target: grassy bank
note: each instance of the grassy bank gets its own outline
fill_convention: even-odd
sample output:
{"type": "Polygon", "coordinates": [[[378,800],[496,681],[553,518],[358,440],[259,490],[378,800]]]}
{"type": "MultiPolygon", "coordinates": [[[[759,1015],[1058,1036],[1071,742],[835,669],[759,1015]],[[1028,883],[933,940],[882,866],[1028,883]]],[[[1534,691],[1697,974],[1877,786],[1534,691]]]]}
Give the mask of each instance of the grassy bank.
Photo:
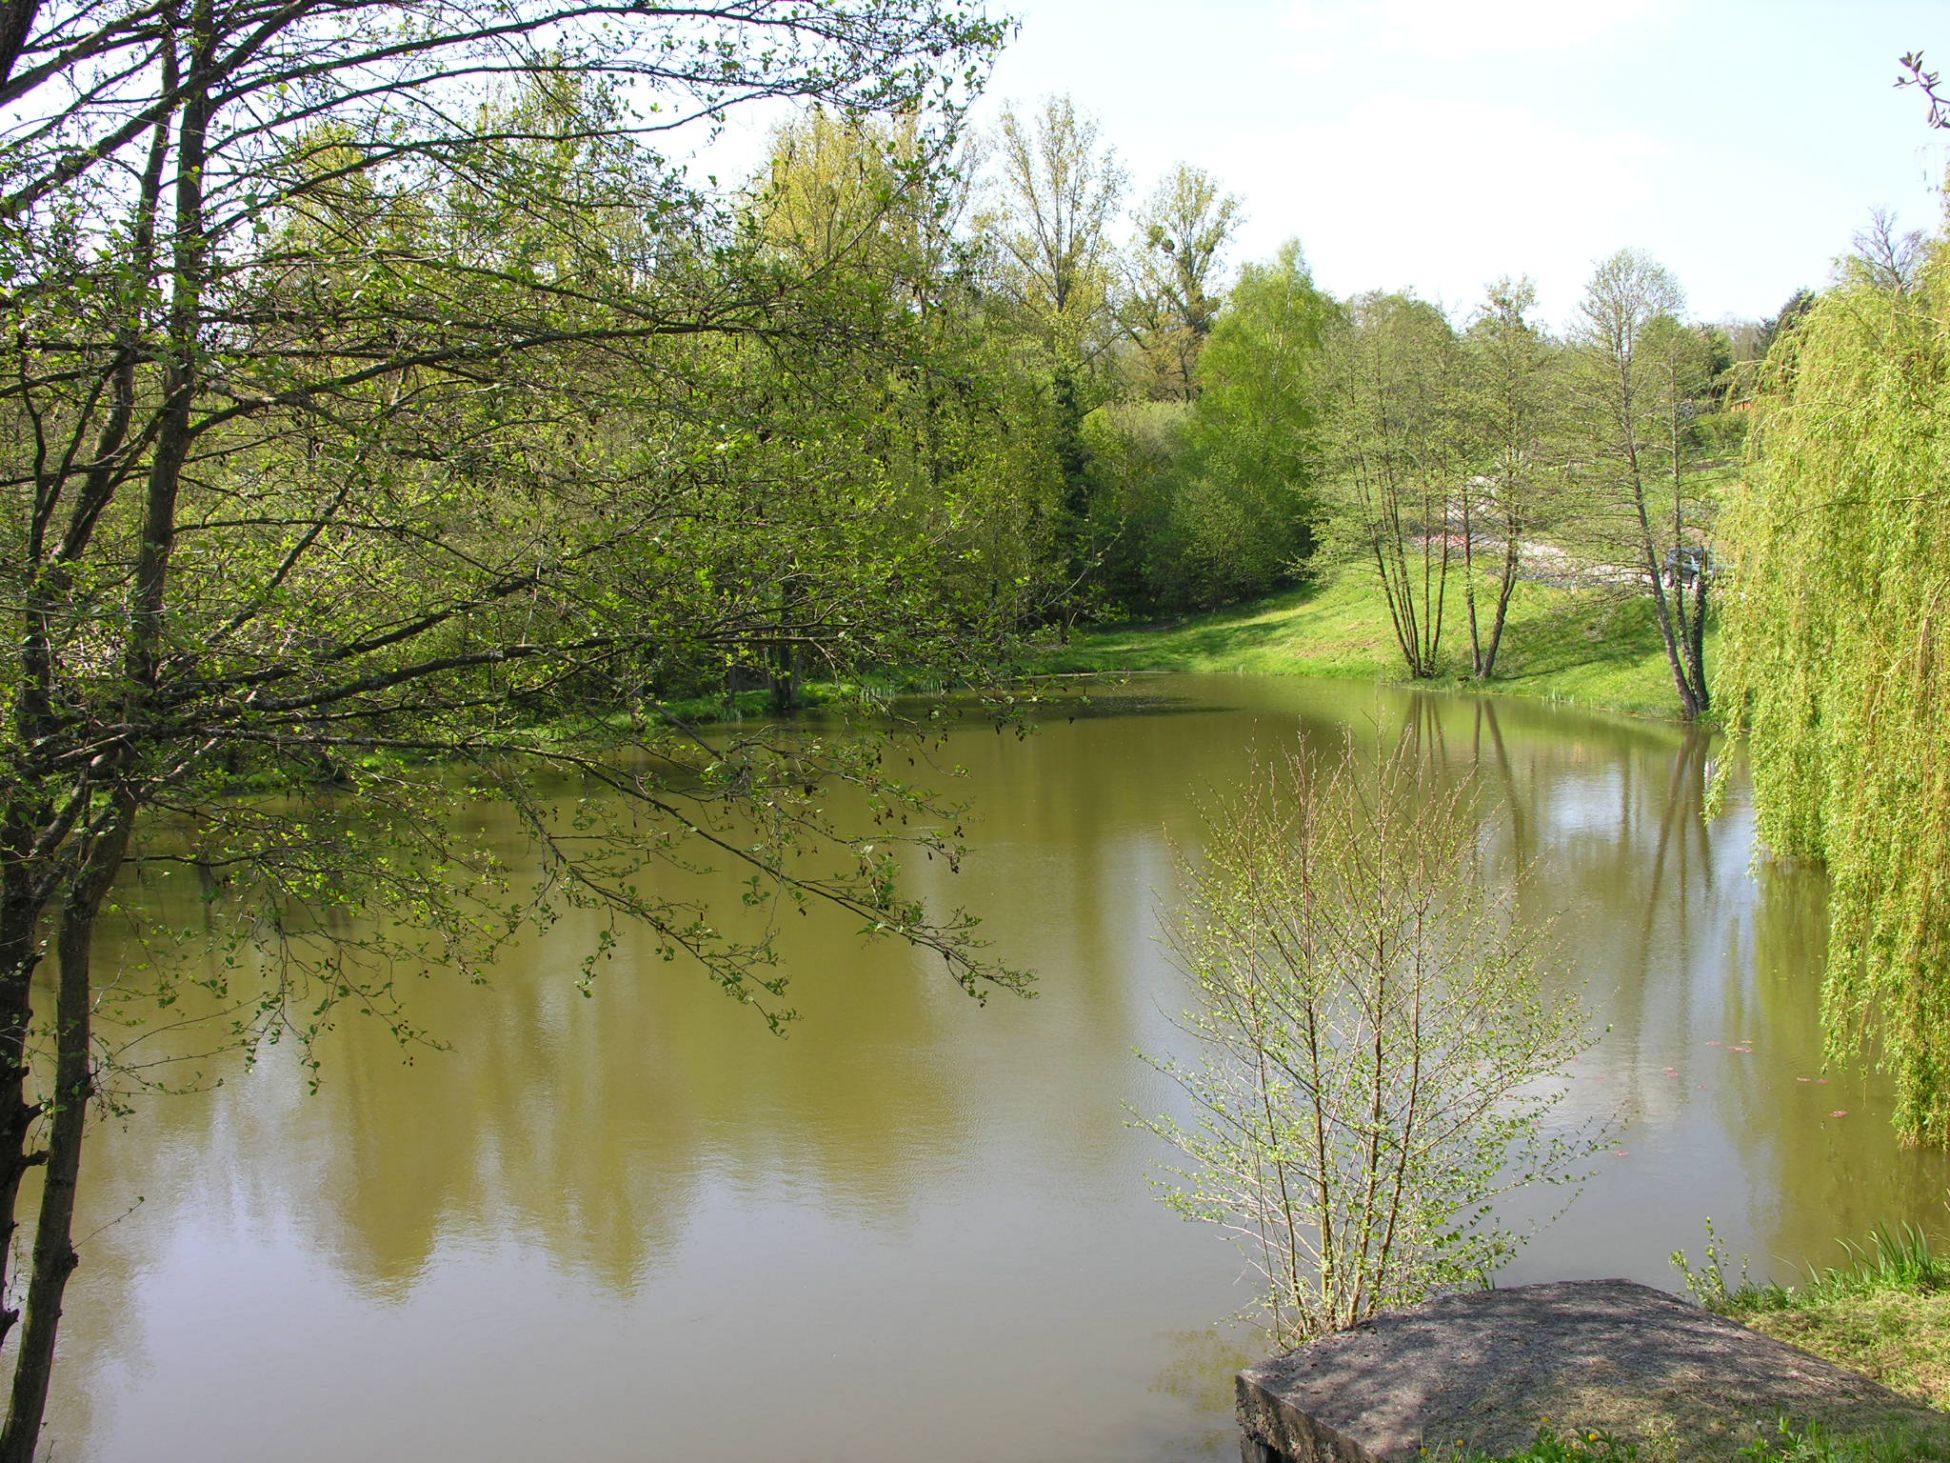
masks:
{"type": "Polygon", "coordinates": [[[1845,1264],[1811,1272],[1802,1283],[1792,1286],[1743,1284],[1729,1289],[1716,1268],[1689,1275],[1689,1284],[1703,1303],[1753,1329],[1871,1377],[1898,1392],[1950,1412],[1950,1260],[1935,1254],[1922,1231],[1906,1226],[1898,1230],[1878,1229],[1865,1245],[1845,1244],[1845,1264]]]}
{"type": "MultiPolygon", "coordinates": [[[[1226,610],[1171,621],[1105,626],[1078,633],[1069,644],[1041,646],[1033,669],[1047,673],[1146,671],[1226,671],[1407,681],[1386,609],[1372,574],[1358,565],[1332,569],[1315,585],[1226,610]]],[[[1478,684],[1467,677],[1469,654],[1466,612],[1459,585],[1453,585],[1444,616],[1442,650],[1449,672],[1430,685],[1533,697],[1593,708],[1654,717],[1676,717],[1678,702],[1650,599],[1610,589],[1565,589],[1523,582],[1513,598],[1494,682],[1478,684]]],[[[1708,665],[1715,649],[1709,634],[1708,665]]]]}
{"type": "MultiPolygon", "coordinates": [[[[1926,1236],[1915,1228],[1880,1229],[1863,1245],[1844,1242],[1844,1264],[1810,1271],[1804,1281],[1792,1286],[1730,1283],[1722,1267],[1725,1257],[1709,1220],[1704,1261],[1695,1268],[1681,1253],[1673,1256],[1695,1301],[1752,1329],[1861,1374],[1928,1406],[1950,1413],[1950,1261],[1934,1254],[1926,1236]]],[[[1866,1435],[1836,1436],[1817,1423],[1799,1419],[1760,1420],[1759,1436],[1731,1457],[1756,1463],[1950,1463],[1950,1417],[1942,1424],[1906,1424],[1866,1435]]],[[[1676,1456],[1688,1456],[1684,1438],[1650,1444],[1629,1442],[1594,1433],[1558,1436],[1546,1427],[1533,1447],[1496,1459],[1471,1453],[1464,1463],[1570,1463],[1601,1459],[1627,1463],[1667,1463],[1676,1456]]]]}
{"type": "MultiPolygon", "coordinates": [[[[1866,1434],[1837,1436],[1815,1423],[1800,1425],[1782,1419],[1770,1429],[1762,1427],[1753,1441],[1731,1452],[1709,1454],[1714,1463],[1948,1463],[1950,1447],[1943,1436],[1904,1427],[1866,1434]]],[[[1452,1463],[1674,1463],[1678,1459],[1697,1459],[1702,1455],[1687,1452],[1682,1443],[1641,1444],[1597,1432],[1560,1434],[1546,1427],[1531,1447],[1498,1457],[1477,1453],[1461,1454],[1452,1463]]],[[[1430,1454],[1431,1463],[1451,1463],[1439,1454],[1430,1454]]]]}
{"type": "Polygon", "coordinates": [[[1891,1289],[1796,1298],[1784,1303],[1750,1302],[1728,1313],[1754,1329],[1867,1375],[1894,1390],[1950,1410],[1950,1293],[1891,1289]]]}

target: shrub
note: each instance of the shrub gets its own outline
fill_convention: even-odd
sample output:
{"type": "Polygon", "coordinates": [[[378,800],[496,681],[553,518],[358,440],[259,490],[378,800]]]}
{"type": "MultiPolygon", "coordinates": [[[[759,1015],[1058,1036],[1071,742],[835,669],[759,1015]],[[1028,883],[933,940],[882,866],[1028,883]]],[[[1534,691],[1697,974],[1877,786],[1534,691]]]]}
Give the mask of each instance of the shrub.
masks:
{"type": "Polygon", "coordinates": [[[1145,1123],[1191,1161],[1164,1189],[1173,1208],[1231,1231],[1265,1281],[1264,1303],[1277,1341],[1294,1344],[1444,1289],[1486,1283],[1521,1241],[1495,1214],[1494,1198],[1521,1183],[1574,1181],[1596,1135],[1551,1132],[1566,1062],[1588,1044],[1576,1003],[1547,999],[1539,979],[1539,938],[1513,920],[1514,879],[1495,883],[1477,858],[1475,800],[1469,784],[1441,787],[1410,744],[1363,761],[1348,740],[1334,759],[1297,752],[1258,767],[1241,795],[1208,810],[1204,858],[1183,864],[1190,897],[1169,941],[1198,998],[1184,1021],[1204,1047],[1198,1061],[1153,1060],[1189,1093],[1197,1116],[1189,1127],[1164,1116],[1145,1123]]]}

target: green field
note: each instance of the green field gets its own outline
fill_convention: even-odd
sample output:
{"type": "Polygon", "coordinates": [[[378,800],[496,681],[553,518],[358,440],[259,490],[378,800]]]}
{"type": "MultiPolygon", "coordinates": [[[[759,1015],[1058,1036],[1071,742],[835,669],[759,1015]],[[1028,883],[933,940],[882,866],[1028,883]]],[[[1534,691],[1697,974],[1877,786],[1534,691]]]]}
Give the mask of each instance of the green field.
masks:
{"type": "MultiPolygon", "coordinates": [[[[1160,670],[1194,672],[1226,671],[1407,681],[1382,596],[1371,572],[1357,565],[1328,570],[1316,584],[1242,606],[1170,621],[1101,626],[1077,633],[1067,645],[1050,642],[1038,646],[1031,669],[1045,674],[1160,670]]],[[[1493,682],[1471,681],[1466,614],[1459,579],[1450,586],[1441,645],[1446,674],[1424,685],[1534,697],[1585,707],[1662,718],[1677,717],[1679,704],[1649,598],[1614,589],[1564,589],[1523,582],[1516,589],[1493,682]]],[[[1713,664],[1715,637],[1709,632],[1708,665],[1713,664]]],[[[1487,632],[1487,595],[1478,601],[1487,632]]]]}

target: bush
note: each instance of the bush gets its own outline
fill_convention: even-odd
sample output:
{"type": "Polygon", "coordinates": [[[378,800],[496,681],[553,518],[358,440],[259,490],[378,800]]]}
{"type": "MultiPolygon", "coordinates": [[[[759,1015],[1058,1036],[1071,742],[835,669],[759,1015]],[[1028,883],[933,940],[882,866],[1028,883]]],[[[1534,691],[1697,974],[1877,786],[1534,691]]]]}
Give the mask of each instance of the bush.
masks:
{"type": "Polygon", "coordinates": [[[1184,1021],[1205,1046],[1198,1062],[1154,1061],[1191,1095],[1198,1117],[1191,1128],[1163,1116],[1145,1124],[1191,1160],[1165,1192],[1173,1208],[1231,1231],[1265,1282],[1264,1303],[1277,1341],[1294,1344],[1448,1288],[1484,1284],[1521,1242],[1494,1214],[1493,1199],[1522,1183],[1572,1181],[1594,1145],[1590,1131],[1553,1135],[1547,1122],[1562,1095],[1565,1063],[1588,1044],[1577,1005],[1545,998],[1539,979],[1537,937],[1513,921],[1514,881],[1493,886],[1477,856],[1475,804],[1470,785],[1440,786],[1411,744],[1363,763],[1349,740],[1335,759],[1297,752],[1258,768],[1239,798],[1209,809],[1203,862],[1184,865],[1190,897],[1170,943],[1198,998],[1184,1021]]]}

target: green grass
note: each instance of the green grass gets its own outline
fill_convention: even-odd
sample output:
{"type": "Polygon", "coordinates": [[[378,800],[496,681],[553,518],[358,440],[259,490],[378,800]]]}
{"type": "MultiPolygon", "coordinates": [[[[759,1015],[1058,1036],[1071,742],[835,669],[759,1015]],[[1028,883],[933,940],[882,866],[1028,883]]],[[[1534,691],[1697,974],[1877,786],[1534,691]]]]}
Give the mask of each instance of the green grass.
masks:
{"type": "MultiPolygon", "coordinates": [[[[1540,1427],[1535,1442],[1516,1453],[1495,1456],[1476,1450],[1451,1455],[1457,1463],[1650,1463],[1636,1444],[1618,1438],[1608,1432],[1592,1431],[1561,1434],[1547,1424],[1540,1427]]],[[[1431,1458],[1441,1458],[1442,1454],[1430,1454],[1431,1458]]]]}
{"type": "Polygon", "coordinates": [[[1926,1235],[1914,1226],[1878,1227],[1864,1245],[1843,1241],[1844,1263],[1828,1268],[1811,1267],[1801,1283],[1789,1286],[1726,1283],[1710,1222],[1705,1263],[1696,1271],[1675,1255],[1689,1288],[1701,1303],[1759,1332],[1864,1374],[1897,1392],[1950,1411],[1950,1259],[1934,1253],[1926,1235]]]}
{"type": "MultiPolygon", "coordinates": [[[[1834,1435],[1817,1423],[1799,1425],[1784,1419],[1746,1445],[1724,1454],[1729,1463],[1950,1463],[1950,1444],[1943,1435],[1929,1434],[1907,1427],[1895,1427],[1857,1435],[1834,1435]]],[[[1639,1444],[1600,1432],[1560,1434],[1545,1425],[1531,1445],[1516,1452],[1494,1456],[1477,1451],[1447,1455],[1455,1463],[1664,1463],[1681,1451],[1674,1443],[1639,1444]]],[[[1442,1453],[1430,1453],[1431,1463],[1446,1458],[1442,1453]]]]}
{"type": "MultiPolygon", "coordinates": [[[[1341,566],[1324,574],[1318,584],[1239,607],[1167,622],[1105,626],[1077,634],[1068,645],[1042,645],[1031,668],[1042,673],[1161,671],[1206,672],[1216,671],[1408,681],[1383,600],[1372,574],[1361,566],[1341,566]]],[[[1678,702],[1650,599],[1610,589],[1572,590],[1522,582],[1513,598],[1494,682],[1469,680],[1466,610],[1458,581],[1447,599],[1441,649],[1448,671],[1429,685],[1545,699],[1587,707],[1655,717],[1676,717],[1678,702]]],[[[1713,637],[1709,634],[1708,663],[1713,663],[1713,637]]]]}
{"type": "Polygon", "coordinates": [[[1800,1429],[1783,1420],[1773,1436],[1760,1438],[1736,1456],[1754,1463],[1946,1463],[1950,1458],[1950,1443],[1942,1433],[1927,1433],[1908,1427],[1891,1428],[1859,1436],[1833,1436],[1815,1422],[1800,1429]]]}

